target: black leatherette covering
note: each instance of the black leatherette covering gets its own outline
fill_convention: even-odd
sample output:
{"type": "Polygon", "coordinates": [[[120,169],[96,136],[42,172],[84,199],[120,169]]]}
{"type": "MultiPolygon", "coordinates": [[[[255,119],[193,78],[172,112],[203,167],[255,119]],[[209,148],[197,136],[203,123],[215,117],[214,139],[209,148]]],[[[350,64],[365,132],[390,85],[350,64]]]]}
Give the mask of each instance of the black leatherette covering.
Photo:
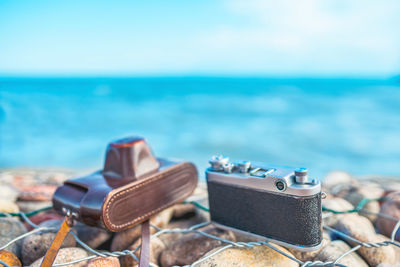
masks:
{"type": "Polygon", "coordinates": [[[321,194],[317,194],[309,197],[303,197],[272,193],[267,191],[245,188],[234,185],[224,184],[213,181],[208,181],[209,200],[211,220],[217,223],[287,243],[298,246],[311,247],[319,245],[322,240],[321,217],[321,194]]]}

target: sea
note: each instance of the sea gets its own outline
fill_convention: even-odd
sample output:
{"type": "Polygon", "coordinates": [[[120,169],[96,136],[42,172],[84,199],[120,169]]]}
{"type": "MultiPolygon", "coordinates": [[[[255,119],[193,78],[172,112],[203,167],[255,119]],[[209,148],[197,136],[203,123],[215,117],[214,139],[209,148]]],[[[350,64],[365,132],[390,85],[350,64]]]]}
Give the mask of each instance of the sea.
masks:
{"type": "Polygon", "coordinates": [[[310,176],[322,178],[330,171],[343,170],[358,176],[379,175],[400,177],[400,81],[395,79],[325,79],[303,78],[274,78],[172,77],[96,78],[13,78],[0,78],[0,168],[31,167],[56,167],[86,169],[100,169],[103,164],[105,149],[108,142],[121,137],[136,135],[145,137],[156,155],[160,157],[178,158],[195,162],[202,180],[211,155],[222,154],[228,156],[232,161],[246,160],[308,168],[310,176]]]}

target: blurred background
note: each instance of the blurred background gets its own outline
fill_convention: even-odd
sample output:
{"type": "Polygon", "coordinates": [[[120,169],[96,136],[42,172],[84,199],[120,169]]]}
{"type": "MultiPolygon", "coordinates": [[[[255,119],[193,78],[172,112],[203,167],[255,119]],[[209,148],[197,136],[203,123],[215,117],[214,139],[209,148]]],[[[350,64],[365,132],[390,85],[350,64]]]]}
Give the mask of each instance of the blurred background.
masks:
{"type": "Polygon", "coordinates": [[[21,167],[59,167],[94,169],[102,166],[106,144],[111,140],[128,135],[140,135],[146,137],[157,156],[184,158],[196,162],[202,175],[211,154],[222,153],[234,159],[260,161],[277,164],[308,167],[313,176],[323,177],[328,171],[340,169],[356,175],[378,174],[400,176],[400,1],[305,0],[301,1],[146,1],[10,1],[0,1],[0,168],[21,167]]]}

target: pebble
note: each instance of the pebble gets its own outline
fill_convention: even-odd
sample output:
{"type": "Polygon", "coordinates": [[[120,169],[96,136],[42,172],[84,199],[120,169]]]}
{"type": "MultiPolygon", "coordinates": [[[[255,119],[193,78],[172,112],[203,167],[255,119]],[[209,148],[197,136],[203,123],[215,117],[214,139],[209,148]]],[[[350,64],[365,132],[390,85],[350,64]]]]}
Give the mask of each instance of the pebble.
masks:
{"type": "MultiPolygon", "coordinates": [[[[39,232],[28,236],[23,239],[22,250],[22,261],[24,266],[30,264],[41,257],[45,255],[56,235],[56,232],[39,232]]],[[[59,228],[62,222],[63,221],[57,220],[51,220],[49,221],[45,221],[38,226],[47,227],[52,227],[59,228]]],[[[61,247],[74,247],[76,244],[74,237],[70,234],[68,234],[63,243],[61,247]]]]}
{"type": "MultiPolygon", "coordinates": [[[[59,264],[68,262],[79,259],[84,258],[88,256],[87,252],[83,249],[81,248],[71,247],[67,247],[69,248],[64,248],[60,249],[58,253],[54,262],[54,264],[59,264]]],[[[87,265],[87,261],[83,261],[81,262],[64,266],[65,267],[84,267],[87,265]]],[[[32,267],[40,267],[41,263],[42,262],[44,257],[42,257],[34,262],[31,266],[32,267]]]]}
{"type": "MultiPolygon", "coordinates": [[[[162,251],[166,248],[163,242],[157,237],[153,237],[151,240],[150,247],[150,262],[152,262],[157,263],[160,255],[162,251]]],[[[138,262],[130,256],[124,256],[120,258],[121,260],[121,265],[124,267],[134,266],[138,262]]],[[[138,239],[135,243],[128,248],[128,250],[135,250],[141,243],[141,239],[138,239]]],[[[139,259],[140,253],[140,249],[137,250],[135,254],[139,259]]]]}
{"type": "Polygon", "coordinates": [[[12,185],[14,180],[14,175],[13,175],[8,171],[1,171],[0,169],[0,180],[2,184],[7,185],[12,185]]]}
{"type": "MultiPolygon", "coordinates": [[[[204,221],[209,221],[211,220],[209,212],[199,208],[196,208],[196,215],[204,221]]],[[[209,197],[201,199],[200,199],[195,202],[197,202],[204,207],[209,207],[208,198],[209,197]]]]}
{"type": "MultiPolygon", "coordinates": [[[[381,207],[380,212],[380,213],[393,217],[398,220],[400,220],[400,192],[396,192],[388,195],[387,198],[381,207]]],[[[396,222],[382,217],[379,217],[376,222],[377,230],[378,228],[379,232],[387,236],[387,237],[391,237],[392,232],[395,226],[396,222]]],[[[400,242],[400,230],[398,230],[396,236],[396,240],[400,242]]]]}
{"type": "Polygon", "coordinates": [[[173,206],[173,213],[172,217],[175,219],[190,218],[197,214],[196,213],[195,208],[193,204],[177,204],[173,206]]]}
{"type": "Polygon", "coordinates": [[[90,247],[93,248],[97,248],[111,238],[111,232],[109,232],[103,229],[96,227],[91,227],[86,225],[82,223],[76,223],[76,225],[74,225],[74,229],[77,231],[79,239],[85,243],[90,247]]]}
{"type": "MultiPolygon", "coordinates": [[[[354,206],[346,200],[342,198],[334,197],[333,197],[326,199],[322,200],[322,205],[326,208],[333,210],[342,212],[354,209],[354,206]]],[[[323,220],[323,224],[329,226],[331,226],[335,224],[342,216],[345,216],[342,214],[334,214],[330,216],[326,216],[323,220]]],[[[329,212],[323,212],[326,213],[331,213],[329,212]]]]}
{"type": "MultiPolygon", "coordinates": [[[[317,260],[325,262],[326,261],[334,261],[338,258],[344,253],[351,249],[351,247],[343,241],[339,240],[334,240],[336,241],[333,241],[328,245],[323,248],[314,259],[315,261],[317,260]]],[[[368,267],[368,264],[356,253],[354,252],[349,254],[340,260],[338,263],[351,267],[368,267]]]]}
{"type": "MultiPolygon", "coordinates": [[[[185,219],[172,221],[164,228],[173,229],[177,229],[175,228],[181,229],[185,229],[189,228],[194,225],[204,222],[199,216],[195,216],[188,219],[185,219]]],[[[165,234],[158,236],[163,242],[166,246],[168,246],[177,240],[184,236],[184,234],[182,233],[168,233],[170,234],[165,234]]]]}
{"type": "MultiPolygon", "coordinates": [[[[5,250],[1,250],[0,253],[0,260],[5,263],[9,266],[18,266],[18,267],[22,266],[21,262],[20,261],[16,255],[11,252],[5,250]]],[[[1,264],[0,264],[0,266],[5,266],[1,264]]]]}
{"type": "Polygon", "coordinates": [[[19,212],[19,208],[12,200],[4,199],[0,199],[0,212],[13,213],[17,213],[19,212]]]}
{"type": "MultiPolygon", "coordinates": [[[[188,265],[199,259],[209,251],[213,249],[222,245],[222,242],[196,233],[191,233],[183,236],[172,243],[161,253],[160,258],[160,262],[163,267],[175,265],[188,265]]],[[[226,231],[210,226],[202,230],[209,234],[213,235],[229,240],[234,241],[236,240],[234,234],[230,231],[226,231]]]]}
{"type": "MultiPolygon", "coordinates": [[[[358,251],[358,252],[368,263],[371,267],[375,267],[379,265],[380,264],[387,264],[392,265],[396,263],[396,252],[393,246],[382,246],[384,247],[377,248],[373,248],[361,247],[358,251]]],[[[371,242],[375,242],[374,243],[386,241],[388,240],[388,238],[382,235],[376,235],[371,239],[367,241],[371,242]]]]}
{"type": "MultiPolygon", "coordinates": [[[[372,224],[367,218],[360,216],[356,214],[347,214],[341,218],[334,227],[335,228],[340,231],[362,242],[377,242],[382,241],[382,236],[376,234],[374,228],[372,224]]],[[[395,250],[390,246],[387,246],[379,248],[360,248],[358,252],[365,260],[370,266],[376,266],[380,263],[387,263],[391,264],[395,262],[395,250]]],[[[353,246],[357,244],[354,242],[348,242],[353,246]]]]}
{"type": "Polygon", "coordinates": [[[57,186],[55,185],[32,185],[30,186],[26,186],[22,188],[20,194],[18,198],[21,201],[51,201],[53,195],[57,188],[57,186]]]}
{"type": "Polygon", "coordinates": [[[161,228],[162,228],[166,227],[172,218],[174,211],[174,210],[173,206],[162,211],[155,216],[151,218],[150,222],[155,225],[161,228]]]}
{"type": "Polygon", "coordinates": [[[13,174],[12,177],[12,185],[19,189],[20,190],[24,187],[29,185],[33,185],[37,183],[37,182],[34,178],[34,176],[29,173],[23,173],[19,174],[13,174]]]}
{"type": "MultiPolygon", "coordinates": [[[[299,264],[285,256],[266,246],[257,246],[250,248],[228,248],[214,255],[202,262],[195,266],[202,267],[224,267],[229,266],[242,267],[246,267],[250,266],[255,267],[262,267],[266,266],[273,267],[295,267],[299,266],[299,264]]],[[[286,253],[291,256],[294,256],[285,249],[277,245],[271,244],[273,246],[286,253]]],[[[215,252],[222,247],[218,247],[206,254],[209,255],[215,252]]]]}
{"type": "MultiPolygon", "coordinates": [[[[0,245],[4,245],[15,238],[27,232],[27,230],[23,223],[18,220],[14,218],[0,218],[0,245]]],[[[22,240],[13,243],[4,249],[11,252],[17,256],[18,257],[20,257],[21,253],[22,240]]]]}
{"type": "Polygon", "coordinates": [[[88,262],[87,266],[84,267],[119,267],[121,266],[119,262],[118,258],[114,257],[96,257],[88,262]]]}
{"type": "Polygon", "coordinates": [[[364,242],[373,238],[376,234],[373,226],[371,222],[366,218],[357,214],[344,214],[338,221],[334,226],[334,228],[360,241],[364,242]]]}
{"type": "MultiPolygon", "coordinates": [[[[116,233],[113,238],[111,245],[111,251],[120,251],[125,250],[128,246],[134,242],[140,237],[141,233],[141,225],[138,225],[123,231],[116,233]]],[[[150,232],[151,234],[155,233],[156,230],[154,228],[150,227],[150,232]]]]}
{"type": "Polygon", "coordinates": [[[15,202],[19,194],[19,192],[13,187],[9,185],[5,184],[1,184],[0,187],[0,199],[9,200],[7,201],[15,202]]]}
{"type": "MultiPolygon", "coordinates": [[[[46,221],[51,220],[62,220],[64,217],[54,212],[50,212],[42,212],[33,216],[29,217],[29,218],[33,223],[38,225],[39,224],[46,221]]],[[[25,221],[25,225],[29,231],[33,229],[33,227],[27,223],[25,221]]]]}
{"type": "Polygon", "coordinates": [[[25,213],[34,211],[47,207],[52,206],[52,202],[50,201],[17,201],[16,203],[18,206],[20,210],[20,211],[25,213]]]}
{"type": "Polygon", "coordinates": [[[314,251],[304,252],[294,249],[292,249],[288,248],[289,252],[290,252],[298,259],[304,262],[309,261],[313,261],[316,256],[327,246],[330,244],[331,240],[329,235],[325,232],[323,234],[323,238],[322,242],[321,247],[320,249],[314,251]]]}
{"type": "Polygon", "coordinates": [[[395,177],[394,179],[378,177],[377,183],[385,190],[385,194],[387,195],[394,192],[400,192],[400,183],[398,178],[396,179],[395,177]]]}
{"type": "Polygon", "coordinates": [[[332,171],[325,176],[322,182],[323,187],[330,190],[331,189],[339,185],[346,184],[354,183],[354,180],[349,173],[342,171],[332,171]]]}
{"type": "Polygon", "coordinates": [[[62,170],[54,169],[56,170],[52,170],[37,172],[36,175],[36,179],[44,182],[44,183],[61,185],[63,182],[69,178],[76,176],[76,172],[69,170],[62,170]]]}
{"type": "MultiPolygon", "coordinates": [[[[374,183],[364,181],[362,186],[361,184],[356,186],[350,185],[345,189],[341,191],[336,193],[336,195],[345,199],[351,203],[355,207],[364,199],[378,199],[384,195],[384,190],[378,185],[374,183]]],[[[374,200],[370,201],[363,206],[363,210],[369,211],[365,213],[361,212],[359,214],[366,217],[373,222],[377,219],[377,215],[371,214],[372,213],[378,213],[380,208],[379,202],[374,200]]]]}
{"type": "MultiPolygon", "coordinates": [[[[141,225],[138,225],[131,228],[121,232],[116,233],[112,241],[111,248],[112,251],[120,251],[125,249],[136,241],[140,237],[141,233],[141,225]]],[[[155,216],[151,218],[150,222],[154,225],[163,228],[168,224],[172,217],[173,211],[173,207],[166,209],[161,212],[155,216]]],[[[152,234],[157,231],[152,227],[150,227],[150,233],[152,234]]]]}

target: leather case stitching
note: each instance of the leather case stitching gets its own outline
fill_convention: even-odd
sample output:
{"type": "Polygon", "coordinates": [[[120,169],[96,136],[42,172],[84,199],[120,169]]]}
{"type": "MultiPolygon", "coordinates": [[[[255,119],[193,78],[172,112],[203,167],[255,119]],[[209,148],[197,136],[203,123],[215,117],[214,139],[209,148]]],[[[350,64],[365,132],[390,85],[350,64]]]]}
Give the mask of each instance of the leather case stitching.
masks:
{"type": "MultiPolygon", "coordinates": [[[[160,207],[141,216],[136,218],[130,222],[118,225],[116,225],[110,221],[109,214],[109,210],[112,203],[115,199],[116,198],[124,194],[126,194],[152,182],[161,178],[165,177],[172,172],[176,170],[177,169],[172,169],[158,175],[133,187],[123,190],[112,196],[110,200],[108,202],[105,211],[105,216],[104,220],[105,224],[111,225],[114,229],[120,229],[130,225],[132,225],[139,221],[143,220],[143,219],[160,211],[165,208],[174,204],[175,203],[169,203],[165,204],[160,207]]],[[[182,198],[182,199],[186,198],[187,193],[182,198]]],[[[189,191],[190,195],[191,191],[189,191]]]]}

